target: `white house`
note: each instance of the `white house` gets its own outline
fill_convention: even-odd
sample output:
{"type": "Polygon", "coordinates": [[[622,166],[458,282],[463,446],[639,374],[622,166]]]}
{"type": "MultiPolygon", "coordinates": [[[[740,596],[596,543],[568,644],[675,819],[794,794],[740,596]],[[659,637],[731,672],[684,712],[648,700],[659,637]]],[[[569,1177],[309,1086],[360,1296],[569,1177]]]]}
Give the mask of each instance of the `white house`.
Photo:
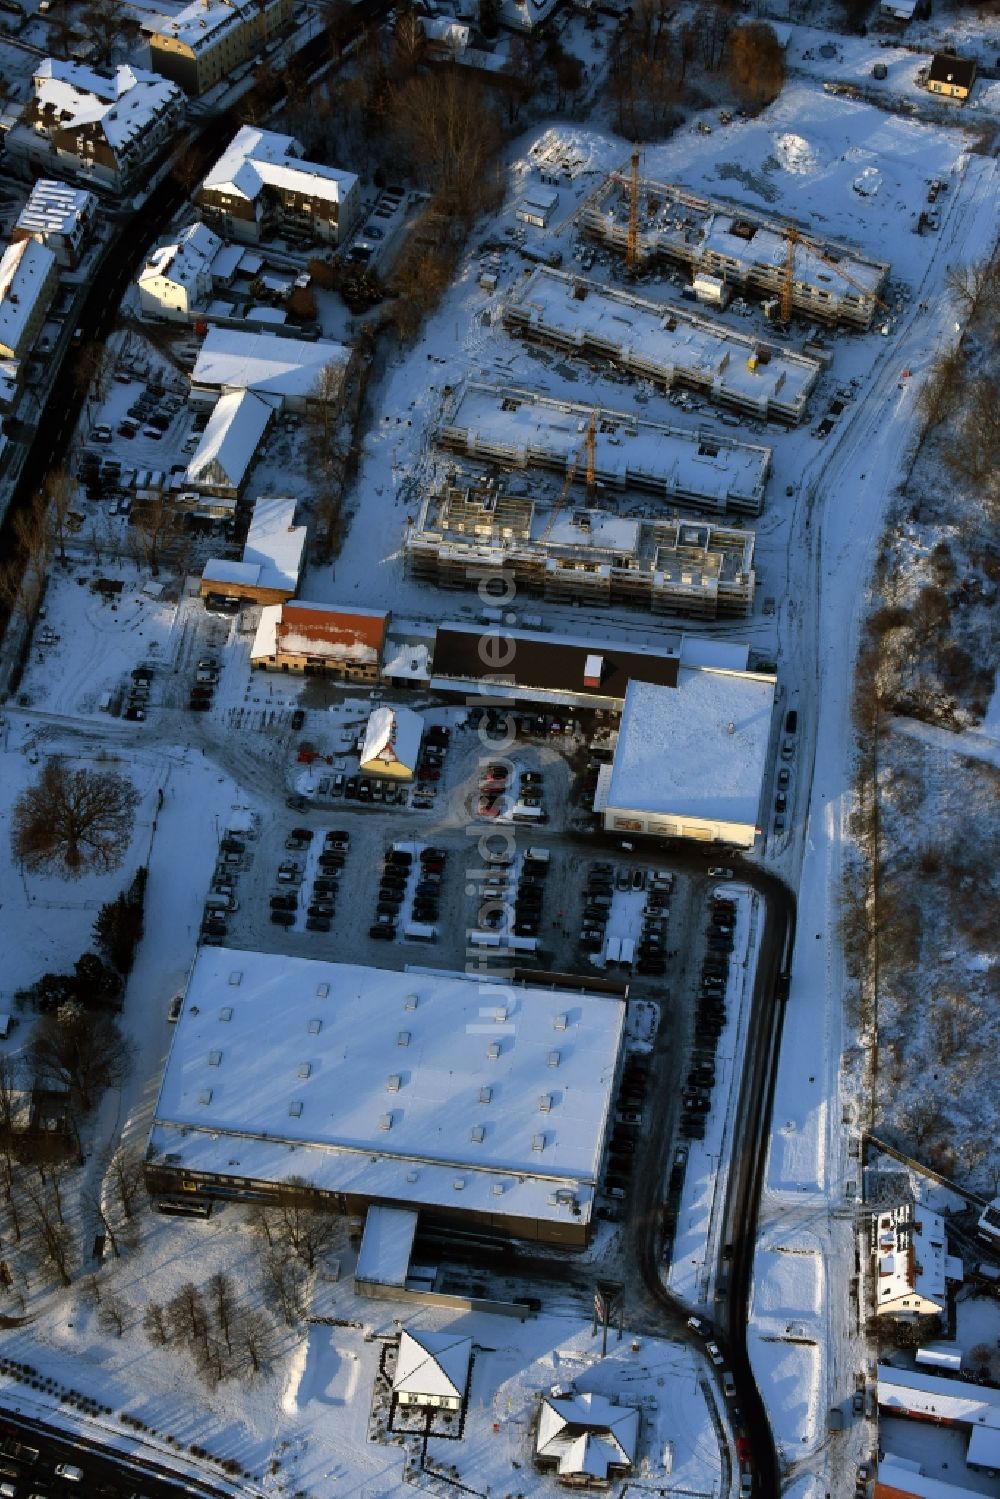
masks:
{"type": "Polygon", "coordinates": [[[533,184],[527,188],[515,211],[516,218],[520,221],[539,228],[546,227],[556,210],[559,200],[559,194],[552,188],[533,184]]]}
{"type": "Polygon", "coordinates": [[[393,1397],[399,1405],[457,1412],[461,1409],[467,1389],[472,1350],[472,1338],[449,1333],[405,1329],[401,1334],[392,1388],[393,1397]]]}
{"type": "Polygon", "coordinates": [[[628,1473],[635,1461],[639,1428],[639,1410],[633,1407],[617,1404],[603,1395],[585,1393],[566,1397],[549,1396],[542,1399],[536,1438],[536,1460],[540,1466],[554,1468],[560,1480],[569,1485],[605,1484],[628,1473]]]}
{"type": "Polygon", "coordinates": [[[58,267],[56,257],[52,250],[31,238],[8,246],[0,261],[0,359],[20,361],[29,353],[41,328],[58,285],[58,267]]]}
{"type": "Polygon", "coordinates": [[[71,267],[76,265],[83,247],[93,231],[96,217],[97,199],[93,193],[52,179],[40,178],[34,185],[28,200],[12,229],[13,242],[31,238],[50,249],[61,266],[71,267]]]}
{"type": "Polygon", "coordinates": [[[947,1308],[947,1283],[963,1281],[962,1260],[948,1254],[943,1218],[921,1204],[903,1203],[879,1209],[872,1217],[876,1315],[890,1315],[902,1320],[913,1320],[919,1315],[934,1315],[947,1308]]]}
{"type": "Polygon", "coordinates": [[[775,687],[775,677],[743,671],[680,666],[675,687],[636,680],[629,680],[613,762],[600,772],[594,810],[603,816],[605,830],[751,847],[760,829],[760,805],[771,737],[775,687]]]}
{"type": "Polygon", "coordinates": [[[409,708],[384,705],[373,710],[367,724],[360,753],[360,771],[367,775],[407,781],[413,778],[418,760],[423,728],[423,717],[409,708]]]}
{"type": "Polygon", "coordinates": [[[184,323],[205,309],[211,300],[213,288],[212,262],[223,246],[222,240],[204,224],[198,222],[189,226],[175,239],[153,249],[137,280],[141,310],[153,316],[184,323]]]}
{"type": "Polygon", "coordinates": [[[247,125],[241,129],[201,183],[194,198],[203,215],[218,225],[227,237],[254,244],[278,234],[304,240],[340,244],[353,227],[361,208],[358,178],[354,174],[303,159],[305,150],[297,138],[247,125]]]}
{"type": "Polygon", "coordinates": [[[273,415],[273,408],[251,392],[241,391],[222,396],[216,406],[188,466],[185,482],[200,491],[235,497],[239,495],[273,415]]]}

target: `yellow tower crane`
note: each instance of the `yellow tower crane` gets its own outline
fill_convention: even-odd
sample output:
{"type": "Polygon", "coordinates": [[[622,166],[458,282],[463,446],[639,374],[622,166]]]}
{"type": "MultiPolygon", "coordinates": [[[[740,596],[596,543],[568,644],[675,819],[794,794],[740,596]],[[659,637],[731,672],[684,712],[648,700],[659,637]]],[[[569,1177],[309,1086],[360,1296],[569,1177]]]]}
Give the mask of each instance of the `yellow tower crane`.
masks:
{"type": "Polygon", "coordinates": [[[638,197],[640,149],[635,144],[631,157],[629,211],[626,256],[627,269],[631,272],[635,272],[638,255],[638,197]]]}
{"type": "Polygon", "coordinates": [[[575,479],[582,456],[586,461],[586,491],[588,504],[592,501],[596,482],[596,435],[600,412],[594,407],[589,420],[583,442],[573,457],[568,469],[558,497],[552,509],[540,539],[543,544],[548,541],[556,521],[565,504],[570,489],[575,479]]]}

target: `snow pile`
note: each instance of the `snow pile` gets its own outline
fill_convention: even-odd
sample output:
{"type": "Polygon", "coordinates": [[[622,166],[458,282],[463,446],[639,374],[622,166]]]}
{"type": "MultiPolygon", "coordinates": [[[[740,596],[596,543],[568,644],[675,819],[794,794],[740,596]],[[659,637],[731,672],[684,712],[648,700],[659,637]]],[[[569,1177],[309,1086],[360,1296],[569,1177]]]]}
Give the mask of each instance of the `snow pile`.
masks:
{"type": "Polygon", "coordinates": [[[776,154],[781,165],[788,172],[801,175],[810,175],[819,170],[822,164],[816,149],[802,136],[792,132],[784,132],[773,137],[776,154]]]}

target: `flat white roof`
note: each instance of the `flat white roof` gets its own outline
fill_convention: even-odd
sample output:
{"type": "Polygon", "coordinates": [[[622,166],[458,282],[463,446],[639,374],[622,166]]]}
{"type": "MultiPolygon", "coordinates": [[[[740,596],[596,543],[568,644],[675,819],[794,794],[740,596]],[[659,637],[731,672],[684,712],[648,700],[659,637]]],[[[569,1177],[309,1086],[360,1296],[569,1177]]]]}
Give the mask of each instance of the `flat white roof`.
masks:
{"type": "MultiPolygon", "coordinates": [[[[594,442],[594,463],[596,480],[617,488],[653,489],[722,507],[733,502],[760,509],[772,453],[767,445],[738,442],[714,432],[706,434],[642,419],[630,414],[599,407],[594,442]]],[[[577,465],[576,478],[582,483],[586,470],[581,455],[594,408],[549,397],[533,391],[490,386],[469,382],[438,432],[454,447],[460,442],[469,456],[494,458],[515,467],[577,465]]]]}
{"type": "Polygon", "coordinates": [[[494,1214],[585,1223],[589,1219],[625,1021],[625,1004],[619,997],[498,984],[477,975],[407,973],[265,953],[210,947],[198,952],[161,1085],[150,1141],[151,1159],[192,1171],[269,1181],[301,1176],[323,1189],[413,1206],[436,1203],[494,1214]]]}
{"type": "Polygon", "coordinates": [[[418,1214],[411,1210],[392,1208],[375,1204],[368,1209],[355,1271],[355,1279],[380,1284],[401,1287],[405,1284],[418,1222],[418,1214]]]}
{"type": "Polygon", "coordinates": [[[308,397],[313,390],[323,368],[331,363],[341,369],[346,365],[349,355],[344,345],[324,340],[310,341],[275,335],[212,327],[208,331],[198,355],[191,378],[193,385],[252,390],[265,395],[308,397]]]}
{"type": "Polygon", "coordinates": [[[881,1364],[877,1368],[878,1405],[890,1413],[915,1415],[1000,1429],[1000,1389],[970,1384],[958,1379],[881,1364]]]}
{"type": "Polygon", "coordinates": [[[244,550],[244,563],[259,564],[261,571],[260,586],[289,587],[293,593],[298,583],[307,531],[305,525],[294,525],[295,499],[262,497],[256,500],[244,550]]]}
{"type": "Polygon", "coordinates": [[[41,178],[36,181],[26,204],[16,222],[16,227],[31,233],[44,233],[72,235],[81,216],[96,209],[97,199],[91,192],[51,179],[41,178]]]}
{"type": "Polygon", "coordinates": [[[608,792],[608,808],[756,826],[771,734],[775,687],[774,678],[748,673],[680,667],[676,689],[633,680],[628,685],[608,792]]]}
{"type": "Polygon", "coordinates": [[[800,411],[819,376],[820,364],[809,357],[769,345],[770,358],[750,369],[747,363],[761,341],[677,306],[641,298],[546,267],[537,267],[511,302],[528,327],[582,348],[600,346],[632,367],[656,372],[663,379],[676,370],[691,379],[710,381],[713,397],[755,402],[763,411],[771,402],[800,411]],[[577,295],[578,286],[586,289],[583,298],[577,295]]]}
{"type": "Polygon", "coordinates": [[[881,1490],[889,1489],[914,1496],[914,1499],[971,1499],[975,1491],[963,1486],[934,1478],[924,1473],[919,1464],[886,1452],[878,1464],[876,1484],[876,1494],[881,1490]]]}
{"type": "Polygon", "coordinates": [[[27,239],[9,246],[0,260],[0,349],[9,349],[13,355],[17,355],[45,283],[56,263],[56,258],[52,250],[33,239],[27,239]]]}

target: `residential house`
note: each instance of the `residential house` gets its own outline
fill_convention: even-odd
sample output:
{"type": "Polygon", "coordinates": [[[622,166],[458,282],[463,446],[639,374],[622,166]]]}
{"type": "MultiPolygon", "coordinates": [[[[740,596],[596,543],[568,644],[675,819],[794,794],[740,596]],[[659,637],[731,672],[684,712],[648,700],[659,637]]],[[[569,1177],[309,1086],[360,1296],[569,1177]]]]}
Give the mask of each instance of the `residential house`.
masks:
{"type": "Polygon", "coordinates": [[[149,44],[152,65],[156,72],[178,84],[190,95],[200,96],[222,80],[229,80],[235,69],[262,50],[270,41],[288,28],[293,20],[294,0],[194,0],[174,15],[155,15],[142,21],[142,29],[149,44]]]}
{"type": "Polygon", "coordinates": [[[549,1396],[542,1399],[536,1436],[535,1461],[541,1469],[554,1469],[560,1482],[573,1487],[606,1486],[613,1480],[627,1475],[635,1463],[639,1429],[639,1410],[594,1393],[572,1394],[566,1397],[549,1396]]]}
{"type": "Polygon", "coordinates": [[[97,199],[93,193],[46,177],[35,182],[28,200],[13,228],[12,239],[14,243],[31,238],[53,251],[60,266],[73,267],[78,263],[82,251],[93,232],[96,218],[97,199]]]}
{"type": "Polygon", "coordinates": [[[7,157],[31,173],[57,172],[80,176],[97,187],[122,194],[146,183],[149,167],[176,134],[183,108],[183,94],[176,86],[156,74],[122,63],[109,78],[82,64],[49,58],[40,63],[33,74],[33,94],[17,125],[7,135],[7,157]]]}
{"type": "Polygon", "coordinates": [[[141,309],[149,315],[174,321],[186,322],[210,303],[213,287],[212,262],[223,246],[222,240],[205,225],[199,222],[189,226],[170,242],[154,247],[137,279],[141,309]]]}
{"type": "Polygon", "coordinates": [[[391,1394],[398,1405],[426,1410],[460,1411],[466,1396],[472,1352],[472,1339],[446,1332],[436,1332],[414,1329],[401,1332],[391,1394]]]}
{"type": "Polygon", "coordinates": [[[905,1202],[892,1206],[882,1207],[873,1213],[871,1231],[874,1262],[876,1316],[890,1315],[902,1320],[915,1320],[916,1316],[939,1314],[947,1309],[947,1282],[961,1282],[964,1276],[961,1260],[948,1254],[943,1218],[919,1203],[905,1202]]]}
{"type": "Polygon", "coordinates": [[[210,327],[203,342],[191,375],[191,399],[196,404],[214,403],[220,393],[242,389],[252,390],[278,409],[302,412],[315,400],[336,401],[339,392],[340,380],[328,380],[325,372],[331,369],[342,374],[349,360],[349,352],[344,345],[323,340],[312,341],[271,334],[245,332],[237,329],[210,327]]]}
{"type": "Polygon", "coordinates": [[[281,603],[294,595],[301,570],[306,537],[306,527],[294,525],[295,499],[266,497],[256,500],[241,562],[212,558],[205,564],[200,585],[201,595],[210,603],[215,598],[234,599],[244,602],[267,604],[281,603]]]}
{"type": "Polygon", "coordinates": [[[200,492],[234,498],[241,494],[251,467],[274,414],[270,405],[250,392],[242,391],[221,396],[186,471],[185,482],[200,492]]]}
{"type": "Polygon", "coordinates": [[[320,673],[348,680],[373,682],[378,680],[389,618],[386,612],[359,608],[343,609],[291,599],[283,605],[268,606],[263,609],[251,652],[251,664],[254,668],[287,672],[320,673]]]}
{"type": "Polygon", "coordinates": [[[204,179],[194,196],[202,216],[228,238],[254,244],[278,236],[313,243],[340,244],[352,229],[360,211],[360,190],[356,175],[304,160],[304,147],[293,137],[244,125],[204,179]]]}
{"type": "Polygon", "coordinates": [[[932,59],[927,79],[927,90],[932,93],[965,102],[970,95],[975,79],[977,69],[975,59],[964,59],[950,53],[937,53],[932,59]]]}
{"type": "Polygon", "coordinates": [[[409,781],[413,779],[418,760],[424,719],[410,708],[384,705],[374,709],[369,718],[363,738],[359,758],[361,773],[370,776],[400,781],[409,781]]]}
{"type": "Polygon", "coordinates": [[[58,263],[53,250],[31,239],[24,239],[9,246],[0,260],[0,359],[7,361],[21,361],[27,356],[35,342],[58,286],[58,263]]]}

